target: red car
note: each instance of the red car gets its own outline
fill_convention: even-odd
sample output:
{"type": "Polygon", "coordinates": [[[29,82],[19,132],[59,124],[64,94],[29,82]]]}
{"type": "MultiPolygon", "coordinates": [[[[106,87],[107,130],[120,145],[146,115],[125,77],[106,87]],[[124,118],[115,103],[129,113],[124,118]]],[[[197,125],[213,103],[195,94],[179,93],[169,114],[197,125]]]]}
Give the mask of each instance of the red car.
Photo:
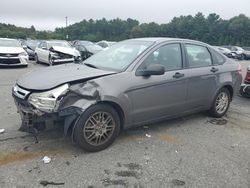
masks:
{"type": "Polygon", "coordinates": [[[248,67],[246,76],[244,82],[241,86],[240,93],[241,95],[246,97],[250,97],[250,64],[248,67]]]}

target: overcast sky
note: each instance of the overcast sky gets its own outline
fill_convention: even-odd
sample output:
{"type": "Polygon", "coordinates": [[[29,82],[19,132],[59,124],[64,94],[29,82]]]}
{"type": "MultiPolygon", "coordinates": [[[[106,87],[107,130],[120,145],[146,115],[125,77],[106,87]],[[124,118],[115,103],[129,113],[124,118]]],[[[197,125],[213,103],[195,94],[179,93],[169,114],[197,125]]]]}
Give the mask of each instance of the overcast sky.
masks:
{"type": "Polygon", "coordinates": [[[21,26],[29,27],[33,24],[37,30],[52,30],[56,27],[65,27],[65,17],[68,16],[68,22],[71,24],[78,22],[84,19],[99,19],[104,18],[109,19],[116,18],[127,19],[128,17],[139,20],[141,22],[148,22],[167,23],[175,16],[186,15],[190,14],[194,16],[197,12],[201,12],[207,16],[210,13],[218,13],[222,18],[227,19],[242,13],[250,17],[250,0],[239,0],[235,1],[225,0],[152,0],[67,0],[1,0],[0,5],[0,23],[9,23],[21,26]]]}

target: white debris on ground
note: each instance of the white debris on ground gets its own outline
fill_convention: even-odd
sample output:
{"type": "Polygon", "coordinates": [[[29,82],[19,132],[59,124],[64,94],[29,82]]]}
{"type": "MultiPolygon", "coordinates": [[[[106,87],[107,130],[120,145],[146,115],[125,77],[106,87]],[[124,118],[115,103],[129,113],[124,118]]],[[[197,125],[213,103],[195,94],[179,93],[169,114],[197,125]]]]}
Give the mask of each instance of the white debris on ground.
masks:
{"type": "Polygon", "coordinates": [[[151,135],[150,134],[146,134],[146,137],[151,138],[151,135]]]}
{"type": "Polygon", "coordinates": [[[49,156],[44,156],[42,160],[43,160],[44,164],[47,164],[51,162],[51,158],[47,157],[49,156]]]}
{"type": "Polygon", "coordinates": [[[5,132],[5,129],[0,129],[0,134],[1,134],[5,132]]]}

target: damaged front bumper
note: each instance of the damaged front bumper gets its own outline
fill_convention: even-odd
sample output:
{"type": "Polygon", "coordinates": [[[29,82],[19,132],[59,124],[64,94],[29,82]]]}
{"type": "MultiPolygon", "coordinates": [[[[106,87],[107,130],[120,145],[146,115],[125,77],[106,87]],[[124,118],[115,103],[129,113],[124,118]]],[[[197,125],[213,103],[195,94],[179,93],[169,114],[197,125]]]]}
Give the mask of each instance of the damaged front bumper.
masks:
{"type": "Polygon", "coordinates": [[[14,86],[12,92],[13,97],[22,121],[22,124],[20,128],[20,131],[28,132],[32,133],[42,131],[54,129],[59,126],[59,127],[63,127],[65,136],[72,124],[73,126],[80,116],[87,108],[96,103],[96,99],[95,92],[92,88],[85,87],[86,89],[84,93],[83,90],[81,95],[79,94],[79,90],[73,91],[77,88],[80,89],[79,86],[82,86],[82,84],[71,86],[74,90],[70,90],[62,97],[57,102],[54,109],[46,111],[47,110],[40,109],[31,104],[29,98],[34,92],[29,91],[20,87],[17,85],[14,86]]]}

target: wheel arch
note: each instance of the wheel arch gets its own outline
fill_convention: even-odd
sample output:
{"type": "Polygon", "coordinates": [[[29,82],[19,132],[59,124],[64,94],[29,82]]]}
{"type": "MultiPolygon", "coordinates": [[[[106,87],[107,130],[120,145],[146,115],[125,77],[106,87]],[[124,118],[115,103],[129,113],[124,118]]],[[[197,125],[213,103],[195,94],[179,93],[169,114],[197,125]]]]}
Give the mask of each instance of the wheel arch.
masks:
{"type": "Polygon", "coordinates": [[[113,101],[109,101],[105,100],[107,101],[101,101],[96,104],[104,104],[109,105],[116,110],[118,114],[120,119],[120,124],[122,130],[124,128],[125,120],[125,115],[124,111],[121,106],[117,103],[113,101]]]}

